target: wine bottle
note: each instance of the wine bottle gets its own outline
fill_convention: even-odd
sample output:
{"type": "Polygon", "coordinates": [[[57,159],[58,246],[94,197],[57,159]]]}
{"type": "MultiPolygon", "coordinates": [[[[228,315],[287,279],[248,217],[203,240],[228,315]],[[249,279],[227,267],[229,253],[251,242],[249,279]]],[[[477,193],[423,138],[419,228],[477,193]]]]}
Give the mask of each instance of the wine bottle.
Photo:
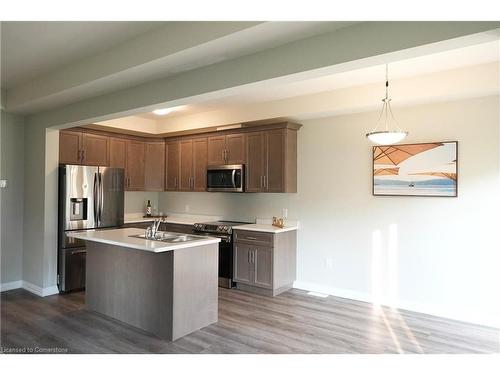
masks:
{"type": "Polygon", "coordinates": [[[146,212],[146,216],[149,217],[151,216],[151,204],[150,200],[147,201],[146,212]]]}

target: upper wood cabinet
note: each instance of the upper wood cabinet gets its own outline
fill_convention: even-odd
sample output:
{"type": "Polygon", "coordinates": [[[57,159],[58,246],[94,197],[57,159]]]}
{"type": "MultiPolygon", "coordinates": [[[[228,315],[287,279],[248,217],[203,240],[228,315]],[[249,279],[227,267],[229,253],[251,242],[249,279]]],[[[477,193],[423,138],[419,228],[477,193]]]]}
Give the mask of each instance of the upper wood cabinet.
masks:
{"type": "Polygon", "coordinates": [[[177,188],[170,190],[189,191],[206,191],[206,180],[207,158],[207,138],[196,138],[194,139],[187,139],[179,141],[179,184],[177,188]]]}
{"type": "Polygon", "coordinates": [[[82,132],[77,132],[62,130],[59,134],[59,162],[62,164],[81,164],[82,132]]]}
{"type": "Polygon", "coordinates": [[[116,168],[126,168],[126,150],[127,140],[122,138],[109,138],[109,166],[116,168]]]}
{"type": "Polygon", "coordinates": [[[224,130],[223,134],[217,133],[178,135],[174,138],[161,139],[132,136],[82,128],[76,128],[60,131],[59,158],[60,163],[99,166],[106,166],[125,169],[125,189],[131,191],[207,191],[207,166],[230,164],[245,164],[245,192],[286,192],[291,193],[297,191],[297,131],[301,125],[284,122],[262,125],[257,125],[232,131],[224,130]]]}
{"type": "Polygon", "coordinates": [[[193,139],[193,191],[207,191],[207,165],[208,147],[207,138],[193,139]]]}
{"type": "Polygon", "coordinates": [[[247,160],[245,173],[246,175],[246,191],[251,192],[261,192],[263,189],[263,182],[265,158],[264,138],[265,140],[264,132],[253,132],[248,134],[247,135],[247,141],[246,145],[247,149],[247,154],[246,158],[247,160]]]}
{"type": "Polygon", "coordinates": [[[207,163],[210,165],[235,164],[244,164],[245,160],[245,133],[238,133],[236,134],[232,134],[208,137],[208,158],[207,163]]]}
{"type": "Polygon", "coordinates": [[[125,189],[131,191],[144,191],[145,187],[145,145],[143,141],[127,140],[126,149],[126,159],[125,182],[125,189]]]}
{"type": "Polygon", "coordinates": [[[83,160],[82,164],[88,165],[99,166],[109,166],[109,138],[105,136],[87,133],[83,133],[83,150],[82,148],[83,155],[82,160],[83,160]]]}
{"type": "Polygon", "coordinates": [[[144,187],[146,191],[163,191],[165,183],[165,144],[162,140],[161,142],[145,142],[145,180],[144,187]]]}
{"type": "Polygon", "coordinates": [[[173,141],[169,142],[166,142],[166,153],[165,151],[166,158],[165,167],[166,165],[165,177],[166,175],[165,188],[168,191],[176,191],[179,186],[179,168],[180,156],[179,152],[180,150],[178,141],[173,141]]]}
{"type": "Polygon", "coordinates": [[[180,143],[180,176],[179,191],[192,191],[193,160],[193,140],[181,140],[180,143]]]}
{"type": "Polygon", "coordinates": [[[108,137],[100,135],[84,133],[75,131],[62,130],[64,131],[60,131],[59,148],[59,162],[65,164],[75,164],[97,166],[109,166],[109,144],[108,137]]]}
{"type": "Polygon", "coordinates": [[[265,131],[248,133],[246,145],[246,191],[251,192],[282,192],[293,193],[297,191],[297,132],[294,130],[284,128],[265,131]]]}

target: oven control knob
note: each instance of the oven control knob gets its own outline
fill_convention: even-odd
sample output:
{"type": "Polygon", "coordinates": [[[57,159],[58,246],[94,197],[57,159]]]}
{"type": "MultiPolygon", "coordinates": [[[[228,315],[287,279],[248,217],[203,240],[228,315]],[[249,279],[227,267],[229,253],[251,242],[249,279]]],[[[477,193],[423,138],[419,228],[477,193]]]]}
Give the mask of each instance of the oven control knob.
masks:
{"type": "Polygon", "coordinates": [[[217,231],[221,232],[222,230],[223,232],[223,226],[218,226],[217,231]]]}
{"type": "Polygon", "coordinates": [[[224,231],[226,231],[227,232],[229,228],[228,226],[224,226],[224,231]]]}

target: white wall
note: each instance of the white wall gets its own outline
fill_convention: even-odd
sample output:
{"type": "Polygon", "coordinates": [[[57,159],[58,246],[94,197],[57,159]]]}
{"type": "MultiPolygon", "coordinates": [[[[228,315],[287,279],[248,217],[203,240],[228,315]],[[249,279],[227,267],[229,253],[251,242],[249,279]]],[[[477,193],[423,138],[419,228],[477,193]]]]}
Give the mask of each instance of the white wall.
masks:
{"type": "Polygon", "coordinates": [[[160,206],[164,211],[183,212],[188,204],[190,213],[222,215],[228,218],[245,220],[280,215],[282,208],[289,208],[289,217],[300,221],[298,248],[298,287],[359,299],[380,302],[418,311],[486,324],[500,326],[499,284],[500,242],[497,237],[500,187],[499,144],[499,97],[484,98],[395,109],[398,120],[410,133],[407,142],[459,140],[459,198],[391,197],[374,197],[371,193],[371,144],[363,137],[376,121],[378,113],[373,112],[305,121],[298,138],[298,194],[260,194],[160,193],[160,206]],[[380,239],[380,258],[373,257],[377,235],[380,239]],[[327,267],[327,260],[331,260],[332,268],[327,267]]]}
{"type": "Polygon", "coordinates": [[[24,171],[24,121],[22,116],[18,116],[6,113],[2,111],[0,123],[1,157],[1,178],[7,180],[7,188],[0,190],[1,198],[1,284],[16,282],[22,280],[23,241],[24,171]]]}

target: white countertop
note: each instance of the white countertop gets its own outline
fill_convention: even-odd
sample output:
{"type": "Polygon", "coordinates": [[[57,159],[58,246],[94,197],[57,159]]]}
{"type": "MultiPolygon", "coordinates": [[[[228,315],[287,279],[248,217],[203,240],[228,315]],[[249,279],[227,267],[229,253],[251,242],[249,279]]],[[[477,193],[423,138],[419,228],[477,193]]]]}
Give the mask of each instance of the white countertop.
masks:
{"type": "Polygon", "coordinates": [[[265,232],[272,233],[279,233],[296,230],[298,229],[298,225],[287,225],[286,224],[284,228],[275,227],[270,224],[246,224],[242,225],[234,226],[231,228],[235,229],[251,231],[265,232]]]}
{"type": "MultiPolygon", "coordinates": [[[[125,247],[157,253],[211,244],[216,244],[220,242],[219,238],[199,236],[199,240],[175,243],[170,243],[152,240],[148,240],[135,237],[129,237],[132,235],[144,234],[144,230],[135,228],[122,228],[124,229],[101,230],[95,230],[72,232],[68,232],[66,236],[93,242],[96,242],[125,247]]],[[[178,235],[180,233],[172,233],[178,235]]]]}
{"type": "MultiPolygon", "coordinates": [[[[167,223],[176,224],[193,225],[196,223],[200,223],[221,220],[221,217],[211,216],[206,216],[184,215],[167,215],[166,220],[167,223]]],[[[125,215],[124,222],[125,224],[145,222],[151,222],[156,219],[153,217],[145,218],[141,216],[131,215],[125,215]]]]}

